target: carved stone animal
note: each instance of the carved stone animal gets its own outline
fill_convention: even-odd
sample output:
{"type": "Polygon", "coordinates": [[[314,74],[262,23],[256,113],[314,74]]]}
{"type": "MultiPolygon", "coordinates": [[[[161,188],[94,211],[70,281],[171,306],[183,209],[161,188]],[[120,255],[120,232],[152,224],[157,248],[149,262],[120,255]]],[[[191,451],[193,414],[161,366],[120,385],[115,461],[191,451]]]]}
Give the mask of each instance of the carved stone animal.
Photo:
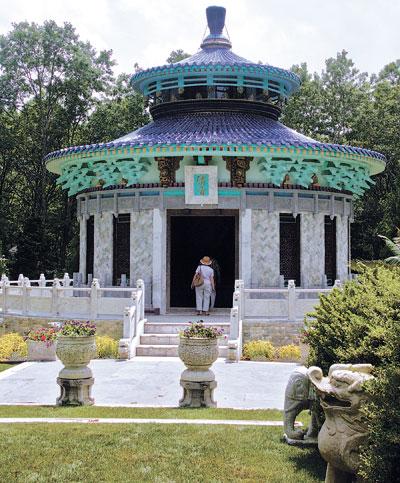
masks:
{"type": "Polygon", "coordinates": [[[285,437],[288,442],[293,444],[296,441],[301,441],[308,440],[309,442],[316,441],[320,424],[319,425],[318,414],[316,409],[317,401],[317,397],[308,377],[307,368],[301,365],[292,373],[286,386],[284,408],[284,427],[285,437]],[[307,431],[294,428],[296,418],[301,411],[306,409],[311,409],[311,422],[307,431]]]}
{"type": "Polygon", "coordinates": [[[315,387],[326,418],[318,437],[318,447],[322,456],[328,463],[325,483],[345,483],[353,481],[359,466],[359,453],[360,445],[367,439],[367,428],[360,412],[361,405],[366,401],[367,397],[362,385],[373,377],[371,374],[373,366],[369,364],[336,364],[331,366],[327,377],[323,377],[322,370],[318,367],[311,367],[308,371],[308,375],[311,382],[315,387]]]}

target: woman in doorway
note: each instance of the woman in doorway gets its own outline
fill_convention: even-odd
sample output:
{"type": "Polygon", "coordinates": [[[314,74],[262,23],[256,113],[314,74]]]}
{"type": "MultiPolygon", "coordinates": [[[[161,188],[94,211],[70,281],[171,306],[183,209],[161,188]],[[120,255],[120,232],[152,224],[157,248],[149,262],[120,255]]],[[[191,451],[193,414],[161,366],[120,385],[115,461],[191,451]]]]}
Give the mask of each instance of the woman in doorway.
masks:
{"type": "Polygon", "coordinates": [[[204,256],[200,261],[200,264],[197,268],[192,281],[191,288],[195,287],[197,315],[201,315],[203,314],[207,316],[209,315],[209,311],[211,294],[215,289],[214,280],[214,271],[210,266],[212,262],[208,256],[204,256]],[[196,285],[195,280],[202,279],[203,283],[200,285],[196,285]]]}

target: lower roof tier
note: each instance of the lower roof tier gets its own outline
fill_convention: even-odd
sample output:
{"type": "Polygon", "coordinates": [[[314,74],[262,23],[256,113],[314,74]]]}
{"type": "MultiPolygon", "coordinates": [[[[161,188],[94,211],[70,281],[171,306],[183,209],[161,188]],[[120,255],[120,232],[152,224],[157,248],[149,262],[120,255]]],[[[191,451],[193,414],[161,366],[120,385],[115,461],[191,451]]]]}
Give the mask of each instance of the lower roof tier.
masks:
{"type": "Polygon", "coordinates": [[[100,178],[105,187],[118,184],[122,178],[126,184],[157,181],[142,177],[150,170],[156,157],[177,157],[210,156],[214,158],[229,156],[244,156],[253,158],[252,164],[257,166],[256,182],[269,182],[279,186],[288,172],[293,183],[308,187],[313,174],[317,175],[321,185],[351,192],[358,195],[369,187],[370,177],[384,170],[385,158],[382,154],[365,149],[335,144],[320,143],[285,126],[281,123],[262,115],[236,112],[208,112],[179,114],[162,117],[137,130],[109,143],[87,145],[63,149],[49,154],[46,158],[47,168],[54,173],[61,174],[59,181],[71,195],[94,186],[100,178]]]}

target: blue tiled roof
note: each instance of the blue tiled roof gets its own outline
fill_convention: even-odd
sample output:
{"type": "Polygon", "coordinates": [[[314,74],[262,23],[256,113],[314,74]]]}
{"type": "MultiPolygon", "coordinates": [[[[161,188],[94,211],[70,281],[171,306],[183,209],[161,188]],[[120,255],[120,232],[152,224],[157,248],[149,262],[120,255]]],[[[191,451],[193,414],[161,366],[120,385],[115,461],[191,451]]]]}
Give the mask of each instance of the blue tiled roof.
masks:
{"type": "Polygon", "coordinates": [[[46,158],[47,160],[73,153],[125,146],[139,147],[163,145],[207,145],[218,144],[275,146],[309,148],[355,154],[385,160],[382,154],[365,149],[335,144],[320,143],[285,126],[281,123],[261,115],[244,113],[194,113],[176,114],[160,118],[139,129],[109,143],[87,145],[68,148],[51,153],[46,158]]]}
{"type": "Polygon", "coordinates": [[[244,58],[239,56],[230,50],[226,48],[221,48],[213,47],[211,48],[202,49],[193,55],[176,63],[171,64],[175,66],[180,65],[184,66],[189,65],[243,65],[247,66],[254,65],[259,65],[252,62],[244,58]]]}

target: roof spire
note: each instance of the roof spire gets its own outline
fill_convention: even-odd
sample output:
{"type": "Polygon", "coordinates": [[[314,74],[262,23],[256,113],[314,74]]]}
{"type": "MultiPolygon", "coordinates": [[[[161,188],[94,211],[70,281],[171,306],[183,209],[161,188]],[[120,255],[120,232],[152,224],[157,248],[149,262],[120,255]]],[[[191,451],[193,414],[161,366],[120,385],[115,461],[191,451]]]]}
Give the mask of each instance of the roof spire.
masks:
{"type": "Polygon", "coordinates": [[[207,21],[210,33],[203,41],[200,48],[231,48],[231,41],[222,34],[225,24],[226,9],[224,7],[216,6],[209,6],[206,10],[207,21]]]}

